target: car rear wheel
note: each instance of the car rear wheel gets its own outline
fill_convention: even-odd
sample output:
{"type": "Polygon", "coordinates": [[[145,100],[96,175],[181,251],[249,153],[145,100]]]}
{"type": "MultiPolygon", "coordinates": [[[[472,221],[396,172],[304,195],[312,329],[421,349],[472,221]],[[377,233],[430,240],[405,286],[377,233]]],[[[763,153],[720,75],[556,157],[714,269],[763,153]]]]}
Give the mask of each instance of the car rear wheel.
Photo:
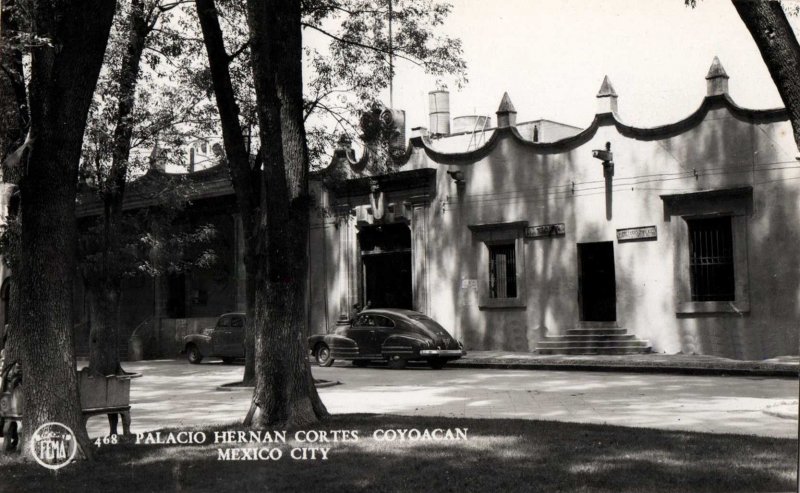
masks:
{"type": "Polygon", "coordinates": [[[203,360],[203,356],[196,345],[192,344],[187,347],[187,358],[190,364],[198,364],[203,360]]]}
{"type": "Polygon", "coordinates": [[[223,356],[222,361],[224,364],[232,364],[235,360],[235,358],[231,357],[224,357],[223,356]]]}
{"type": "Polygon", "coordinates": [[[441,369],[445,367],[447,363],[447,360],[441,359],[432,359],[428,361],[431,368],[437,370],[441,369]]]}
{"type": "Polygon", "coordinates": [[[316,361],[319,366],[325,367],[329,367],[333,364],[334,360],[331,356],[331,352],[329,347],[325,344],[320,344],[316,345],[314,353],[316,361]]]}
{"type": "Polygon", "coordinates": [[[405,359],[399,358],[401,359],[393,359],[389,360],[388,365],[389,369],[402,369],[406,367],[407,362],[405,359]]]}
{"type": "Polygon", "coordinates": [[[365,367],[369,365],[369,360],[353,360],[352,363],[354,366],[359,367],[365,367]]]}

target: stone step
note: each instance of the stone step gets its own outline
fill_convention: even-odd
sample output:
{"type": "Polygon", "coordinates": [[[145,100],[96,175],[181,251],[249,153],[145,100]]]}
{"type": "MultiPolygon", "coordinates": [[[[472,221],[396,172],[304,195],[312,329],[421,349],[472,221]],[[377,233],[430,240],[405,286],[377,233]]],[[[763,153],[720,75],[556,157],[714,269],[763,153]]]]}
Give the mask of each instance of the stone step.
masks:
{"type": "Polygon", "coordinates": [[[636,354],[645,354],[651,352],[652,348],[649,346],[644,347],[614,347],[592,348],[537,348],[536,353],[544,355],[613,355],[636,354]]]}
{"type": "Polygon", "coordinates": [[[563,335],[545,336],[544,341],[573,341],[577,340],[596,341],[623,341],[635,339],[635,335],[622,333],[614,334],[603,334],[585,333],[583,334],[571,334],[563,335]]]}
{"type": "Polygon", "coordinates": [[[540,341],[537,348],[545,348],[549,349],[558,348],[605,348],[610,347],[633,348],[649,347],[648,341],[638,340],[608,341],[576,340],[574,341],[540,341]]]}
{"type": "Polygon", "coordinates": [[[572,329],[566,329],[566,335],[573,335],[577,336],[586,335],[596,336],[607,335],[623,335],[627,333],[626,329],[622,328],[576,328],[572,329]]]}
{"type": "Polygon", "coordinates": [[[618,321],[579,321],[575,327],[579,329],[586,328],[619,328],[618,321]]]}

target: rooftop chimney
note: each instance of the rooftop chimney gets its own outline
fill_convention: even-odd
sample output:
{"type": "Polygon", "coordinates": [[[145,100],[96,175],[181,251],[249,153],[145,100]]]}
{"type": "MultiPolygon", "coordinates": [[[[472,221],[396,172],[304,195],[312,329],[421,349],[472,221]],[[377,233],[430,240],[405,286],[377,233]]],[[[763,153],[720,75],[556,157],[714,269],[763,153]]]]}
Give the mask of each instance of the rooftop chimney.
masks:
{"type": "Polygon", "coordinates": [[[600,89],[597,95],[597,114],[613,113],[617,113],[618,109],[617,104],[617,100],[618,96],[613,87],[607,75],[606,74],[603,81],[600,89]]]}
{"type": "Polygon", "coordinates": [[[706,78],[707,82],[707,96],[723,95],[728,93],[728,81],[729,77],[725,71],[718,57],[715,56],[706,78]]]}
{"type": "Polygon", "coordinates": [[[499,128],[512,126],[516,126],[516,115],[517,113],[513,105],[507,92],[504,92],[500,105],[496,113],[497,117],[497,127],[499,128]]]}
{"type": "Polygon", "coordinates": [[[429,103],[430,133],[434,135],[446,135],[450,134],[450,121],[449,92],[444,89],[438,89],[429,93],[429,103]]]}

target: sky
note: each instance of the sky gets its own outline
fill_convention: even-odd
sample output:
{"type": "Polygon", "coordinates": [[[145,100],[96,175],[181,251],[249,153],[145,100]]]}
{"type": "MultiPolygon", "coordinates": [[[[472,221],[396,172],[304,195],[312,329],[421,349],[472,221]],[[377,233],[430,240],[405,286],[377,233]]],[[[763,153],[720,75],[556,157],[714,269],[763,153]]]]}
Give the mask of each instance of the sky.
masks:
{"type": "MultiPolygon", "coordinates": [[[[729,0],[698,0],[695,10],[685,6],[683,0],[450,0],[454,8],[444,28],[445,32],[462,40],[465,58],[468,64],[468,84],[460,90],[449,84],[451,117],[472,114],[491,115],[493,120],[504,91],[508,92],[517,112],[517,122],[545,118],[581,127],[588,126],[595,114],[597,94],[604,76],[608,75],[619,97],[619,114],[625,123],[646,127],[670,123],[688,116],[699,106],[706,91],[705,78],[714,56],[718,56],[729,76],[730,95],[740,106],[757,109],[781,107],[782,103],[754,42],[729,0]]],[[[398,59],[394,93],[395,107],[406,110],[408,127],[428,126],[428,92],[435,89],[436,78],[425,74],[416,66],[398,59]]],[[[789,18],[796,30],[800,19],[789,18]]]]}

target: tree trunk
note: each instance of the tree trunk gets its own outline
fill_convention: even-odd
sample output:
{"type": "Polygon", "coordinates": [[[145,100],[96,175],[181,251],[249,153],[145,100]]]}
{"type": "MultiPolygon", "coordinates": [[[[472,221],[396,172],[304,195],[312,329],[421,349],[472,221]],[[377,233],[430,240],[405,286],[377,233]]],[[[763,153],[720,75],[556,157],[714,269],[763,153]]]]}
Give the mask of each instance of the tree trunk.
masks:
{"type": "Polygon", "coordinates": [[[247,321],[245,340],[245,365],[243,381],[246,385],[254,382],[255,368],[255,351],[254,310],[255,288],[254,253],[258,247],[258,229],[256,223],[256,211],[259,205],[260,183],[257,177],[257,170],[252,170],[239,118],[240,111],[235,96],[229,68],[230,58],[225,49],[223,36],[214,0],[195,0],[197,11],[201,26],[212,78],[212,82],[221,123],[227,165],[229,169],[243,226],[245,251],[244,260],[247,283],[246,287],[247,321]]]}
{"type": "Polygon", "coordinates": [[[118,97],[113,140],[112,163],[102,191],[104,204],[103,215],[103,244],[101,272],[99,276],[89,276],[86,280],[90,303],[91,320],[89,369],[99,375],[119,374],[124,373],[120,363],[118,346],[120,329],[119,306],[121,295],[122,271],[115,258],[119,248],[120,226],[134,122],[131,117],[135,106],[136,91],[142,55],[147,37],[157,20],[158,13],[148,14],[141,0],[132,0],[127,44],[118,75],[118,97]]]}
{"type": "Polygon", "coordinates": [[[752,36],[759,50],[787,110],[788,110],[796,144],[800,147],[800,47],[779,1],[733,0],[733,4],[742,20],[752,36]]]}
{"type": "Polygon", "coordinates": [[[253,419],[252,426],[258,428],[274,425],[291,426],[308,426],[328,414],[315,388],[307,356],[307,277],[308,255],[307,246],[309,226],[308,207],[308,159],[302,109],[302,46],[300,1],[249,0],[247,4],[254,83],[258,106],[260,139],[264,162],[263,183],[266,191],[262,196],[259,223],[266,226],[264,248],[257,250],[255,313],[256,335],[256,384],[253,401],[260,411],[253,419]]]}
{"type": "Polygon", "coordinates": [[[7,367],[15,363],[20,361],[20,338],[17,334],[19,325],[19,289],[15,276],[9,279],[10,284],[9,289],[9,301],[8,305],[10,309],[8,316],[8,323],[6,327],[5,337],[4,356],[3,366],[0,369],[0,373],[7,367]]]}
{"type": "MultiPolygon", "coordinates": [[[[251,268],[246,268],[246,315],[245,338],[245,364],[242,383],[249,386],[253,386],[255,382],[255,298],[256,294],[254,273],[251,268]]],[[[244,263],[245,265],[252,264],[252,261],[244,263]]]]}
{"type": "Polygon", "coordinates": [[[81,412],[78,392],[73,337],[72,283],[75,275],[76,233],[75,204],[81,146],[90,104],[101,66],[117,2],[105,0],[86,0],[81,2],[35,2],[32,21],[34,35],[51,40],[52,45],[43,43],[32,48],[30,91],[31,125],[29,135],[30,148],[22,164],[25,173],[21,180],[21,247],[17,277],[20,295],[18,332],[23,375],[23,404],[26,435],[47,422],[60,422],[75,431],[82,454],[89,459],[92,454],[81,412]]]}
{"type": "Polygon", "coordinates": [[[90,321],[90,355],[89,368],[95,374],[100,376],[115,375],[123,373],[120,363],[119,352],[119,307],[121,296],[121,287],[116,279],[109,279],[107,283],[100,282],[87,285],[87,298],[89,305],[90,321]]]}

